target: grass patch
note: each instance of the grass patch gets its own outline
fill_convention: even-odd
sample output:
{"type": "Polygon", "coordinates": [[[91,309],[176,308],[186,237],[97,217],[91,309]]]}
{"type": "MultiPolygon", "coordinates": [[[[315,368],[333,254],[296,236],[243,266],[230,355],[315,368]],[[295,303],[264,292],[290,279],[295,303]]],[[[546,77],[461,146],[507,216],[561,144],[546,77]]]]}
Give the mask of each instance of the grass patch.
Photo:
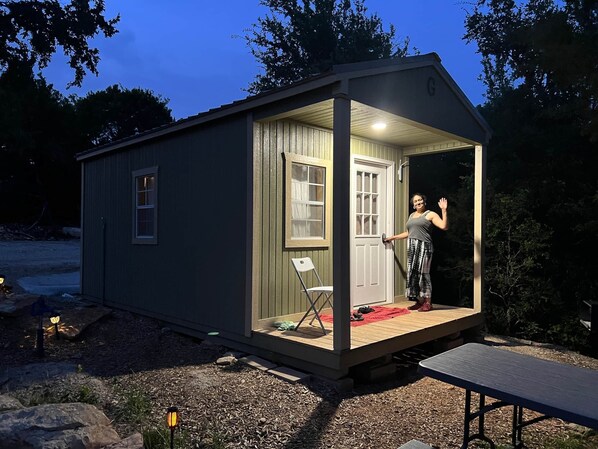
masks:
{"type": "Polygon", "coordinates": [[[549,441],[545,449],[598,449],[598,432],[591,430],[581,433],[570,433],[562,437],[556,438],[549,441]]]}
{"type": "MultiPolygon", "coordinates": [[[[170,443],[171,433],[169,429],[165,428],[159,429],[155,428],[142,431],[144,449],[170,449],[170,443]]],[[[178,429],[174,432],[174,448],[187,448],[191,447],[187,433],[178,429]]]]}
{"type": "Polygon", "coordinates": [[[88,385],[81,385],[75,396],[75,402],[83,402],[86,404],[96,405],[100,403],[100,399],[96,392],[88,385]]]}
{"type": "Polygon", "coordinates": [[[27,399],[22,401],[26,405],[30,407],[42,405],[47,404],[52,404],[64,402],[61,397],[54,392],[51,388],[40,388],[32,391],[27,399]]]}
{"type": "Polygon", "coordinates": [[[145,419],[149,416],[151,408],[151,401],[147,394],[139,390],[131,390],[123,392],[123,399],[119,403],[115,411],[115,416],[118,421],[138,425],[143,423],[145,419]]]}

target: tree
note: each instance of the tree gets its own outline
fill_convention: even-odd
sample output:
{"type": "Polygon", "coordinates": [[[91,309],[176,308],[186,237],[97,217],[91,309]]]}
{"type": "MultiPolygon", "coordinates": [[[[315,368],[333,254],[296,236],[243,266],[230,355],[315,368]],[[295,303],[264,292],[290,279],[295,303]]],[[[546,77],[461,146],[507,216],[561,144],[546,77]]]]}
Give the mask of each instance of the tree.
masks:
{"type": "Polygon", "coordinates": [[[369,16],[363,0],[303,0],[301,6],[297,0],[262,0],[261,4],[270,8],[271,14],[259,19],[245,39],[252,53],[265,70],[265,74],[258,74],[247,90],[251,93],[257,93],[288,84],[329,70],[333,64],[338,64],[404,56],[407,52],[408,38],[399,46],[394,42],[395,30],[391,24],[389,31],[384,31],[382,21],[376,14],[369,16]]]}
{"type": "Polygon", "coordinates": [[[108,38],[117,32],[115,25],[119,20],[119,16],[109,20],[104,19],[104,0],[73,0],[63,5],[57,0],[0,0],[0,72],[19,64],[43,68],[48,65],[58,46],[62,47],[65,54],[69,59],[69,65],[75,72],[75,77],[71,85],[80,85],[84,77],[86,69],[97,75],[97,66],[99,62],[99,51],[89,45],[88,40],[101,32],[108,38]]]}
{"type": "MultiPolygon", "coordinates": [[[[567,341],[577,344],[582,340],[574,334],[578,307],[581,301],[594,299],[598,296],[597,262],[588,248],[593,247],[598,225],[598,179],[595,174],[598,156],[598,2],[572,1],[530,0],[523,2],[508,0],[479,0],[466,20],[466,38],[477,43],[483,64],[483,79],[487,86],[487,102],[481,111],[494,131],[488,150],[488,175],[495,200],[489,203],[487,267],[490,279],[495,279],[488,299],[492,307],[502,302],[503,319],[493,321],[527,338],[535,338],[542,333],[546,341],[567,341]],[[527,252],[527,259],[521,261],[517,270],[522,276],[507,276],[508,251],[514,243],[527,252]],[[570,334],[564,335],[558,329],[565,329],[570,334]],[[521,223],[529,224],[529,229],[522,228],[521,223]]],[[[497,306],[492,312],[495,317],[501,317],[497,306]]]]}
{"type": "Polygon", "coordinates": [[[535,99],[545,107],[566,106],[559,114],[567,114],[594,142],[598,139],[598,3],[594,1],[567,0],[563,1],[543,0],[530,0],[526,2],[516,2],[512,0],[478,0],[473,12],[467,15],[465,39],[477,42],[483,65],[483,79],[488,88],[488,98],[492,100],[516,87],[535,99]]]}
{"type": "Polygon", "coordinates": [[[0,222],[16,221],[20,222],[67,223],[77,224],[79,219],[80,187],[80,168],[75,158],[75,154],[98,144],[104,144],[172,121],[170,110],[166,107],[167,101],[149,91],[138,89],[124,89],[118,86],[113,86],[103,91],[88,94],[85,98],[64,97],[42,78],[35,78],[31,68],[19,65],[10,68],[0,76],[0,191],[3,201],[0,211],[0,222]]]}
{"type": "Polygon", "coordinates": [[[76,99],[74,105],[78,119],[79,128],[91,146],[103,145],[119,139],[137,134],[173,121],[171,111],[167,106],[169,100],[156,95],[152,91],[138,88],[127,89],[117,85],[113,85],[102,91],[92,92],[82,98],[76,99]]]}
{"type": "Polygon", "coordinates": [[[71,222],[77,220],[79,199],[79,170],[73,154],[82,149],[83,141],[72,125],[75,119],[72,104],[42,78],[35,79],[31,67],[19,65],[10,68],[0,75],[0,193],[4,201],[0,212],[0,221],[35,221],[43,214],[48,221],[50,214],[54,219],[71,222]]]}

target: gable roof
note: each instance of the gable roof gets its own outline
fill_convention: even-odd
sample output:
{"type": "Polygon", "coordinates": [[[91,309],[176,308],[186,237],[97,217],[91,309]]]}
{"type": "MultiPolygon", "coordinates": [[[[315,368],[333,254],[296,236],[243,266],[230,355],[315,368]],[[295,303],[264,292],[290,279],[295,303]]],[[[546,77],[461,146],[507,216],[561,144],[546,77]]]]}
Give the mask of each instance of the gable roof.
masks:
{"type": "Polygon", "coordinates": [[[307,78],[287,86],[274,89],[220,106],[198,114],[101,146],[92,148],[77,154],[77,160],[81,161],[99,156],[110,152],[124,149],[130,146],[178,132],[235,114],[244,112],[318,89],[340,83],[344,83],[362,78],[372,77],[426,67],[434,68],[477,125],[484,130],[488,141],[491,133],[490,127],[441,64],[439,56],[434,52],[429,54],[345,64],[335,65],[327,72],[307,78]]]}

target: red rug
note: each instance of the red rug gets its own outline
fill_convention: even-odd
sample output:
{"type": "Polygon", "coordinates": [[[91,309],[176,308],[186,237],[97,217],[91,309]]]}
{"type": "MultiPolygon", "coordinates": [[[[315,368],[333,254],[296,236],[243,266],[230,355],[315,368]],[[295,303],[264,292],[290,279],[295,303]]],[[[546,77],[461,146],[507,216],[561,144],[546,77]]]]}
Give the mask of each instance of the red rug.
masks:
{"type": "MultiPolygon", "coordinates": [[[[366,314],[362,314],[364,319],[361,321],[351,321],[351,326],[359,326],[376,322],[387,320],[392,318],[410,313],[409,309],[403,308],[384,307],[378,306],[373,306],[374,311],[366,314]]],[[[333,314],[321,314],[320,316],[322,321],[325,322],[332,323],[333,319],[333,314]]]]}

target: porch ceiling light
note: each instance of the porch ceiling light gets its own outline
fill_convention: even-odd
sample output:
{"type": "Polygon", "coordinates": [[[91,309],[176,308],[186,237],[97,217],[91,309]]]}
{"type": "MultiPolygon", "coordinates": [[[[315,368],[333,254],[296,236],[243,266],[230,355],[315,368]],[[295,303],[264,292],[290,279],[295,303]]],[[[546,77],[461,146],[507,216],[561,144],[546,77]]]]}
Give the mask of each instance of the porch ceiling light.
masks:
{"type": "Polygon", "coordinates": [[[0,275],[0,285],[4,284],[5,280],[5,276],[1,274],[0,275]]]}
{"type": "Polygon", "coordinates": [[[372,126],[373,129],[378,130],[382,130],[386,129],[387,125],[385,122],[375,122],[372,126]]]}

